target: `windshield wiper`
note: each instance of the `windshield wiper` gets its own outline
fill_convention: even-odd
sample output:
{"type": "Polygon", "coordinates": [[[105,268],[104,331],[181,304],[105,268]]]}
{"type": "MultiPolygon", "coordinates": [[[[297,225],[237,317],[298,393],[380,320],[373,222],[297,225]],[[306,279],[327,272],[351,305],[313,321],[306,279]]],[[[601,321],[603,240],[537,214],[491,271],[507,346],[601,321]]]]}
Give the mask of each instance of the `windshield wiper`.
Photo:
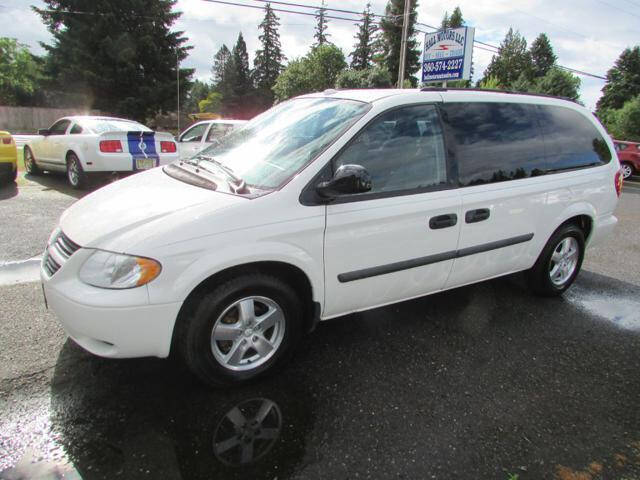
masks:
{"type": "Polygon", "coordinates": [[[241,178],[235,175],[231,169],[211,156],[199,154],[194,157],[184,162],[204,169],[213,174],[217,173],[201,166],[201,162],[205,161],[214,165],[218,170],[223,172],[229,180],[228,183],[235,194],[236,193],[248,193],[248,189],[245,181],[241,178]],[[195,159],[200,160],[196,162],[192,160],[195,159]]]}

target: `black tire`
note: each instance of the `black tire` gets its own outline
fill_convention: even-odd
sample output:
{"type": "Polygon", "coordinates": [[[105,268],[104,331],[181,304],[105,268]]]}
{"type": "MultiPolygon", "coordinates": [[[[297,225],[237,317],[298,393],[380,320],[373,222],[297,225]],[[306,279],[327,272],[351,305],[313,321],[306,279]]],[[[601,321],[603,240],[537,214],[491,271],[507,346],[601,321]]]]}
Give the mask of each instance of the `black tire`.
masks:
{"type": "Polygon", "coordinates": [[[67,180],[71,187],[75,189],[80,190],[86,188],[88,183],[88,179],[86,174],[83,169],[80,161],[76,154],[70,151],[67,156],[67,180]]]}
{"type": "MultiPolygon", "coordinates": [[[[303,308],[295,290],[289,285],[278,278],[268,274],[256,272],[243,274],[224,282],[211,291],[190,300],[179,317],[176,329],[176,346],[180,355],[190,370],[205,383],[215,387],[242,384],[274,372],[289,359],[303,332],[303,308]],[[223,313],[236,302],[250,296],[264,297],[274,302],[281,308],[284,319],[284,334],[278,346],[268,359],[254,368],[238,371],[226,367],[216,359],[211,339],[214,326],[223,313]]],[[[245,339],[240,333],[238,340],[245,339]]]]}
{"type": "Polygon", "coordinates": [[[579,273],[584,256],[585,246],[584,232],[580,227],[574,224],[565,224],[555,231],[545,246],[533,267],[527,273],[527,278],[529,286],[536,294],[544,296],[556,296],[561,294],[569,288],[579,273]],[[560,246],[561,242],[570,237],[576,241],[578,250],[577,255],[577,262],[570,276],[559,283],[552,281],[551,271],[555,263],[551,258],[560,246]]]}
{"type": "Polygon", "coordinates": [[[40,175],[42,172],[40,168],[38,167],[34,156],[32,152],[29,147],[25,146],[23,152],[24,161],[25,169],[26,173],[30,175],[40,175]]]}
{"type": "Polygon", "coordinates": [[[621,173],[624,180],[628,179],[636,173],[634,167],[631,163],[627,162],[622,162],[621,167],[621,173]]]}
{"type": "Polygon", "coordinates": [[[14,171],[10,176],[10,183],[14,183],[17,181],[18,173],[17,165],[16,164],[16,168],[14,171]]]}

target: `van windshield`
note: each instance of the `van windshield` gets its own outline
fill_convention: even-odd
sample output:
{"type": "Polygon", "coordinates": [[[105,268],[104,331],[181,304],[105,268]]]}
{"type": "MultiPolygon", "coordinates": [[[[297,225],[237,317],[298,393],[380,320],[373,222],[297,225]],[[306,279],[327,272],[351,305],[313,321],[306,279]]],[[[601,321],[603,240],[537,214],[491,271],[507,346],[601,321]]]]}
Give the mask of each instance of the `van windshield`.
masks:
{"type": "Polygon", "coordinates": [[[265,112],[221,139],[200,153],[194,160],[200,159],[205,163],[208,156],[223,165],[249,186],[264,190],[276,189],[303,168],[339,137],[370,108],[370,104],[358,101],[330,98],[299,98],[281,104],[265,112]]]}

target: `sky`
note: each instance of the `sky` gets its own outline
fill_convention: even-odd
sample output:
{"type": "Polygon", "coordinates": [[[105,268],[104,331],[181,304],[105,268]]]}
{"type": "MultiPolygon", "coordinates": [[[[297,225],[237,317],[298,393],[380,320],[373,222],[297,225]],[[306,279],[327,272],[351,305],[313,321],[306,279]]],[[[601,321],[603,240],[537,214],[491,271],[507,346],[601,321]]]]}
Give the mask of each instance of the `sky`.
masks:
{"type": "MultiPolygon", "coordinates": [[[[467,25],[475,28],[475,39],[498,46],[510,26],[519,30],[530,44],[540,32],[544,32],[548,35],[561,65],[604,76],[624,49],[640,44],[640,0],[472,0],[447,1],[443,0],[418,0],[418,21],[430,25],[439,25],[445,11],[451,12],[457,5],[461,8],[467,25]]],[[[251,61],[259,44],[257,28],[265,13],[260,9],[218,4],[202,0],[178,0],[176,8],[182,15],[175,25],[175,30],[182,30],[193,48],[181,66],[195,68],[195,78],[210,81],[213,56],[223,43],[232,48],[240,31],[245,38],[251,61]]],[[[1,35],[15,38],[22,43],[29,45],[36,54],[44,52],[38,42],[49,42],[51,37],[37,15],[31,10],[30,5],[42,6],[41,0],[0,0],[0,15],[1,35]]],[[[281,22],[280,32],[282,47],[288,59],[303,56],[313,43],[315,17],[277,12],[281,22]]],[[[328,27],[329,39],[347,55],[353,50],[357,28],[352,21],[330,19],[328,27]]],[[[604,84],[602,80],[582,76],[581,99],[588,108],[594,109],[604,84]]],[[[474,48],[473,57],[476,79],[480,76],[491,60],[492,52],[474,48]]],[[[327,7],[359,11],[364,10],[366,0],[326,0],[327,7]]],[[[372,12],[383,14],[387,0],[371,0],[372,12]]],[[[319,4],[321,0],[284,0],[289,2],[313,6],[319,4]]],[[[229,0],[235,2],[259,7],[264,3],[254,0],[229,0]]],[[[281,8],[312,12],[312,9],[286,7],[273,4],[274,8],[281,8]]],[[[424,34],[420,33],[418,39],[422,46],[424,34]]],[[[350,16],[333,12],[334,16],[350,16]]]]}

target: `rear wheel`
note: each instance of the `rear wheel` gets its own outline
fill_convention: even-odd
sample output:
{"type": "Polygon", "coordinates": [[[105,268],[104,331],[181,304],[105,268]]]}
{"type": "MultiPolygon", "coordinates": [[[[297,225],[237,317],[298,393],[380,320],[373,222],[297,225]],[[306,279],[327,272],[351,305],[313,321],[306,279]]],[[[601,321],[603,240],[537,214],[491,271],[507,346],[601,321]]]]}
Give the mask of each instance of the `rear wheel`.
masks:
{"type": "Polygon", "coordinates": [[[36,163],[32,152],[29,147],[25,146],[23,153],[25,169],[26,173],[32,175],[39,175],[41,172],[36,163]]]}
{"type": "Polygon", "coordinates": [[[70,185],[75,189],[82,189],[86,187],[87,183],[87,177],[78,158],[75,154],[71,152],[67,157],[67,178],[70,185]]]}
{"type": "Polygon", "coordinates": [[[583,230],[573,223],[560,227],[550,238],[532,269],[528,273],[528,281],[532,290],[538,294],[545,296],[551,296],[560,295],[569,288],[579,273],[584,255],[585,242],[583,230]]]}
{"type": "Polygon", "coordinates": [[[272,372],[281,366],[290,356],[302,333],[302,306],[293,288],[276,277],[261,272],[242,275],[221,284],[212,291],[194,299],[188,308],[191,312],[180,319],[177,332],[177,347],[190,370],[206,383],[216,386],[244,383],[272,372]]]}
{"type": "Polygon", "coordinates": [[[634,173],[634,169],[632,165],[626,162],[623,162],[621,166],[621,173],[623,177],[623,179],[627,179],[631,177],[634,173]]]}

